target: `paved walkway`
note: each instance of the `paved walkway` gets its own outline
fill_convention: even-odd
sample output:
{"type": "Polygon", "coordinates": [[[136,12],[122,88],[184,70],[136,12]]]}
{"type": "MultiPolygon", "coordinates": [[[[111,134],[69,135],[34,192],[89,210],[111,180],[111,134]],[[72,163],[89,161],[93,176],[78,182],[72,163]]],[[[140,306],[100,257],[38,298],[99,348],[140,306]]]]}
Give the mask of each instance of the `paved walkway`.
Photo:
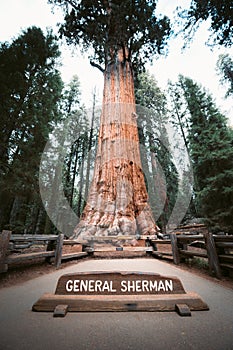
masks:
{"type": "Polygon", "coordinates": [[[169,349],[178,350],[199,349],[212,350],[233,350],[233,291],[161,261],[153,259],[128,259],[96,260],[81,261],[76,265],[37,278],[17,286],[0,289],[0,349],[35,350],[106,350],[124,350],[128,349],[137,350],[165,350],[169,349]],[[176,276],[181,279],[186,291],[196,291],[209,306],[210,311],[193,311],[191,317],[181,317],[174,312],[144,312],[88,313],[68,313],[65,318],[53,318],[53,313],[37,313],[31,311],[31,307],[38,298],[45,292],[54,292],[58,278],[63,274],[88,270],[93,271],[124,270],[155,272],[165,275],[176,276]]]}

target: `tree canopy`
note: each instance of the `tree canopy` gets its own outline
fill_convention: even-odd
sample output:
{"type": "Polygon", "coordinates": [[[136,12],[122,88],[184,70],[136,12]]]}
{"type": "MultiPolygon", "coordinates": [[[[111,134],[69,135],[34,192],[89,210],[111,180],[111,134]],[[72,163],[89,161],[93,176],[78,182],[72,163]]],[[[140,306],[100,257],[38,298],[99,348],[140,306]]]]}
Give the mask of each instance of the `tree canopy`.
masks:
{"type": "Polygon", "coordinates": [[[225,86],[228,85],[228,88],[225,97],[233,96],[233,61],[230,55],[224,54],[223,54],[219,56],[217,63],[217,72],[220,77],[220,83],[225,86]]]}
{"type": "Polygon", "coordinates": [[[106,60],[111,59],[113,54],[121,48],[128,49],[127,58],[136,64],[141,63],[151,59],[153,54],[160,53],[164,51],[166,40],[171,32],[169,19],[165,16],[156,16],[156,5],[157,1],[145,0],[136,0],[138,1],[126,0],[122,1],[118,0],[108,1],[110,0],[99,0],[94,2],[89,0],[49,0],[49,3],[61,6],[65,12],[64,23],[60,25],[60,35],[66,37],[68,43],[72,44],[81,45],[84,50],[88,50],[92,48],[91,58],[96,60],[100,64],[106,63],[106,60]]]}
{"type": "Polygon", "coordinates": [[[233,28],[233,4],[231,0],[224,0],[220,1],[212,0],[192,0],[189,9],[185,10],[179,9],[179,17],[184,21],[184,25],[182,30],[189,40],[192,38],[199,25],[203,21],[210,20],[210,29],[211,33],[210,40],[213,44],[217,44],[222,45],[229,48],[232,44],[233,28]]]}

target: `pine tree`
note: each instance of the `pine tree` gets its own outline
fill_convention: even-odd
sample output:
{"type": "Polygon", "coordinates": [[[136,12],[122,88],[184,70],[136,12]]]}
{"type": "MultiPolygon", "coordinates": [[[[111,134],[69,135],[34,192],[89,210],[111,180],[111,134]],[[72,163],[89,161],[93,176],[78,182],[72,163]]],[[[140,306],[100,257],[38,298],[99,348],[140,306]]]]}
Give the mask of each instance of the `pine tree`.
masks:
{"type": "Polygon", "coordinates": [[[193,164],[197,205],[200,215],[206,218],[209,225],[215,230],[222,230],[233,233],[232,217],[233,213],[233,145],[232,131],[227,126],[227,120],[219,111],[215,104],[211,95],[195,83],[189,78],[180,77],[180,81],[190,115],[190,127],[188,136],[190,153],[193,164]]]}
{"type": "MultiPolygon", "coordinates": [[[[80,102],[81,98],[81,94],[79,78],[75,75],[67,86],[64,90],[63,95],[63,106],[62,110],[64,118],[68,118],[73,114],[75,114],[77,123],[79,123],[83,113],[81,110],[81,104],[80,102]]],[[[78,150],[80,142],[80,135],[76,135],[78,136],[78,141],[71,145],[69,151],[65,160],[64,179],[64,189],[65,195],[67,198],[72,208],[73,196],[73,183],[75,180],[77,161],[78,150]]]]}
{"type": "Polygon", "coordinates": [[[169,105],[170,109],[169,114],[169,119],[175,132],[173,139],[173,142],[175,145],[177,156],[177,160],[179,167],[183,169],[183,174],[181,182],[181,197],[183,198],[180,205],[181,211],[185,212],[184,221],[192,218],[196,218],[198,215],[196,208],[196,204],[193,193],[195,192],[195,184],[193,180],[193,172],[192,165],[190,161],[190,146],[188,138],[188,134],[190,129],[190,115],[185,98],[184,97],[182,85],[182,78],[180,75],[177,83],[168,82],[167,98],[169,101],[169,105]]]}
{"type": "Polygon", "coordinates": [[[142,161],[149,163],[142,168],[147,170],[147,187],[149,187],[149,195],[153,213],[158,219],[157,223],[165,234],[166,226],[175,203],[177,193],[178,181],[178,176],[177,171],[172,159],[167,131],[166,127],[168,118],[165,94],[160,90],[154,77],[147,72],[138,75],[135,87],[135,96],[136,96],[139,131],[140,144],[144,146],[141,149],[142,161]]]}
{"type": "Polygon", "coordinates": [[[26,30],[16,39],[11,43],[5,43],[1,45],[0,56],[0,92],[1,96],[0,109],[1,117],[0,140],[1,166],[0,184],[1,218],[1,228],[9,224],[11,229],[23,230],[26,226],[30,227],[35,226],[32,218],[28,218],[31,206],[35,203],[41,205],[39,198],[38,173],[41,154],[53,122],[59,119],[58,104],[62,88],[62,81],[56,67],[56,62],[60,55],[55,37],[49,31],[45,37],[40,28],[33,27],[26,30]]]}

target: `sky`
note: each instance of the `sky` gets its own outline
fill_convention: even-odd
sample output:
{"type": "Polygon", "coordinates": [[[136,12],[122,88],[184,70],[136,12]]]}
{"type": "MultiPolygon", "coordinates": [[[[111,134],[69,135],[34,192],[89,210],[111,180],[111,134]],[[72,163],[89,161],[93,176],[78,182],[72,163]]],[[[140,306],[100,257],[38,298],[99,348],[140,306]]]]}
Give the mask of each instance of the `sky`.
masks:
{"type": "MultiPolygon", "coordinates": [[[[226,49],[222,47],[216,47],[212,50],[205,44],[209,35],[207,23],[203,23],[200,27],[189,47],[182,52],[183,41],[179,37],[170,41],[168,55],[154,60],[152,64],[146,66],[149,72],[154,75],[160,89],[166,89],[168,80],[176,82],[179,74],[189,77],[199,84],[206,88],[214,97],[217,105],[224,115],[228,117],[230,125],[233,125],[233,99],[223,99],[227,89],[222,87],[219,82],[219,78],[216,73],[216,65],[219,55],[226,53],[233,56],[233,49],[226,49]]],[[[52,6],[47,4],[47,0],[0,0],[0,42],[11,41],[19,36],[22,31],[33,25],[38,26],[45,32],[47,28],[53,28],[54,32],[57,33],[57,23],[62,21],[62,13],[56,8],[52,14],[52,6]]],[[[87,55],[81,55],[79,50],[69,47],[64,43],[60,45],[62,67],[60,69],[63,81],[67,83],[72,79],[73,75],[78,75],[81,85],[83,100],[87,107],[91,106],[92,100],[92,93],[95,87],[97,88],[97,94],[99,102],[101,104],[103,84],[103,75],[99,70],[90,66],[87,55]]],[[[173,12],[177,6],[188,6],[189,0],[158,0],[158,10],[162,13],[167,15],[173,18],[173,12]]]]}

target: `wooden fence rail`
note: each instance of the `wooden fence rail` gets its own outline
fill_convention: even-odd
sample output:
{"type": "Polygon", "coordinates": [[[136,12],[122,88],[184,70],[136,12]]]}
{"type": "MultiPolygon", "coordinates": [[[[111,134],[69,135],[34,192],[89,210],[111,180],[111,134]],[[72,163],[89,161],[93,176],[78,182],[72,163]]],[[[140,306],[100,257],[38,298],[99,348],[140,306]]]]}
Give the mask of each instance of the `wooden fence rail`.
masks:
{"type": "MultiPolygon", "coordinates": [[[[175,264],[179,264],[183,260],[197,257],[206,259],[208,262],[210,273],[220,278],[226,270],[231,276],[233,272],[233,235],[214,235],[206,231],[202,234],[193,234],[171,233],[170,239],[162,240],[145,238],[145,245],[147,249],[151,246],[153,256],[158,257],[172,258],[175,264]],[[158,250],[156,246],[163,246],[167,245],[169,249],[158,250]]],[[[4,230],[0,235],[0,273],[8,271],[8,265],[15,263],[21,263],[30,260],[44,258],[49,262],[52,258],[56,267],[59,267],[63,260],[81,258],[88,255],[88,251],[84,251],[83,246],[76,241],[70,240],[64,240],[64,234],[54,235],[12,235],[11,231],[4,230]],[[24,252],[25,249],[37,245],[44,245],[44,250],[33,252],[24,252]],[[11,254],[18,251],[20,251],[20,254],[11,254]]]]}
{"type": "Polygon", "coordinates": [[[214,274],[217,278],[221,279],[222,275],[226,272],[232,276],[233,270],[233,235],[214,235],[207,231],[202,234],[182,234],[180,231],[178,235],[176,232],[170,234],[170,240],[160,241],[162,240],[150,240],[151,245],[154,246],[164,244],[171,244],[171,253],[164,252],[159,250],[155,251],[152,255],[162,258],[166,258],[167,255],[172,255],[173,261],[177,266],[181,262],[196,257],[200,258],[204,258],[208,263],[210,274],[214,274]],[[200,248],[202,249],[195,249],[200,248]]]}
{"type": "Polygon", "coordinates": [[[30,260],[35,260],[43,258],[50,262],[52,258],[57,269],[61,264],[63,260],[67,259],[80,258],[88,255],[87,252],[64,252],[63,245],[73,245],[78,243],[76,242],[67,240],[65,242],[63,234],[55,235],[12,235],[10,231],[3,231],[0,235],[0,272],[7,272],[8,266],[17,263],[23,263],[30,260]],[[26,248],[35,247],[38,246],[43,246],[44,248],[40,247],[39,251],[33,251],[27,252],[26,248]]]}
{"type": "Polygon", "coordinates": [[[222,272],[223,271],[228,271],[231,277],[232,275],[233,277],[233,235],[226,235],[228,236],[222,235],[218,235],[220,236],[214,236],[214,240],[216,249],[218,256],[219,264],[222,272]]]}
{"type": "Polygon", "coordinates": [[[176,235],[175,233],[171,234],[171,242],[173,254],[173,259],[175,264],[179,264],[182,260],[195,257],[206,258],[208,262],[209,268],[210,273],[215,275],[217,278],[221,279],[223,273],[227,272],[232,276],[233,266],[233,235],[214,235],[208,231],[203,234],[195,235],[176,235]],[[194,249],[194,247],[203,248],[198,250],[194,249]]]}

